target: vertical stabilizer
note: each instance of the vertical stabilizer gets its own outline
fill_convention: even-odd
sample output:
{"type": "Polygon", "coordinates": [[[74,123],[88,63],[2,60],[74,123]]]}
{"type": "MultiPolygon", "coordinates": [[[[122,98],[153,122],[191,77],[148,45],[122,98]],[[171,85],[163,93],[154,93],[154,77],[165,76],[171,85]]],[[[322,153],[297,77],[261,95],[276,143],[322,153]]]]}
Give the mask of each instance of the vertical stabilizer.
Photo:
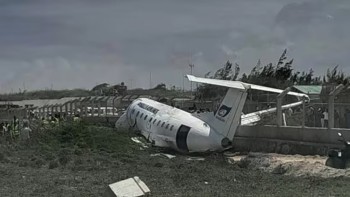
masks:
{"type": "Polygon", "coordinates": [[[229,88],[220,106],[217,110],[215,114],[208,122],[208,124],[212,127],[219,133],[225,136],[230,140],[232,140],[235,134],[236,130],[240,123],[240,120],[243,108],[246,100],[247,94],[247,90],[245,89],[241,89],[229,88]]]}

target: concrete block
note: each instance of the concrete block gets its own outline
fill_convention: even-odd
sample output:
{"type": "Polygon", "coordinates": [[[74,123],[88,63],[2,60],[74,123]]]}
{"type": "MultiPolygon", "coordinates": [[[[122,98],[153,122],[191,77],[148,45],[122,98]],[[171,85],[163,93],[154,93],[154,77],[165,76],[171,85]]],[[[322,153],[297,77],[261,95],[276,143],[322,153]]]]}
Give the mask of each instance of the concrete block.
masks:
{"type": "Polygon", "coordinates": [[[107,193],[106,191],[105,197],[136,197],[149,195],[150,191],[146,184],[142,181],[141,181],[139,177],[135,177],[133,178],[132,178],[115,183],[112,184],[108,186],[107,193]]]}

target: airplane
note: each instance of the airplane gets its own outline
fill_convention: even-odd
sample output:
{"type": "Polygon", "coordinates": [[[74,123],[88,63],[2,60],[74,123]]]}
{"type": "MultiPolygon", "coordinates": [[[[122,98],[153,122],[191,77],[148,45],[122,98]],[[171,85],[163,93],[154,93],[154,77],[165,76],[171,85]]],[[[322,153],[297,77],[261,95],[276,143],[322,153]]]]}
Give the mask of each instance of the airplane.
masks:
{"type": "MultiPolygon", "coordinates": [[[[232,142],[237,129],[239,125],[249,124],[260,120],[260,115],[275,112],[276,108],[256,112],[248,114],[242,115],[242,111],[247,97],[247,90],[251,89],[278,93],[282,93],[283,90],[235,81],[213,79],[196,77],[192,75],[186,75],[189,81],[227,87],[229,88],[219,107],[216,112],[207,113],[203,116],[193,114],[171,106],[146,98],[140,98],[133,101],[122,116],[118,120],[115,125],[117,129],[131,129],[139,132],[150,142],[155,146],[174,149],[174,150],[185,153],[223,151],[232,147],[232,142]]],[[[288,94],[305,99],[306,102],[310,100],[308,96],[304,94],[293,92],[288,92],[288,94]]],[[[303,100],[298,102],[282,106],[283,109],[294,107],[302,104],[303,100]]]]}

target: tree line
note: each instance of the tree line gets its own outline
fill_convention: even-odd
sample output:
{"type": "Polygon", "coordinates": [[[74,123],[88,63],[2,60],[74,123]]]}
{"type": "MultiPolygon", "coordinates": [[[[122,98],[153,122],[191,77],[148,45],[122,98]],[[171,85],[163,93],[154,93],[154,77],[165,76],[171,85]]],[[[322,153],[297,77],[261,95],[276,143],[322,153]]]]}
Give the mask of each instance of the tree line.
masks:
{"type": "MultiPolygon", "coordinates": [[[[328,68],[326,73],[323,77],[319,76],[315,76],[313,68],[307,72],[303,71],[302,72],[298,71],[293,68],[293,59],[288,59],[287,54],[287,50],[285,49],[276,63],[269,63],[263,66],[260,60],[260,58],[249,74],[243,73],[241,77],[239,77],[241,68],[236,62],[234,65],[228,60],[225,65],[213,73],[209,72],[204,76],[207,78],[227,80],[236,80],[248,83],[282,89],[295,85],[335,85],[342,84],[346,85],[350,83],[350,77],[339,70],[338,65],[332,68],[328,68]]],[[[227,89],[223,87],[215,87],[211,85],[200,85],[197,90],[197,96],[201,98],[212,98],[224,95],[227,89]]]]}

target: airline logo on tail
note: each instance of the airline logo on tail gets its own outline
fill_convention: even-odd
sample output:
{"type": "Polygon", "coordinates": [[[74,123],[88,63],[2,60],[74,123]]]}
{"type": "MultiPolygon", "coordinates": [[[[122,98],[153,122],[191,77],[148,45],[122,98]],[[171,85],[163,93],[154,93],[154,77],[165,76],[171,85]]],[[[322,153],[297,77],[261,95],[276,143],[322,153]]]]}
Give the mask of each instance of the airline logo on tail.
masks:
{"type": "Polygon", "coordinates": [[[216,116],[219,120],[224,122],[225,120],[224,118],[229,114],[232,108],[233,107],[229,107],[225,105],[222,105],[217,112],[217,115],[216,116]]]}

